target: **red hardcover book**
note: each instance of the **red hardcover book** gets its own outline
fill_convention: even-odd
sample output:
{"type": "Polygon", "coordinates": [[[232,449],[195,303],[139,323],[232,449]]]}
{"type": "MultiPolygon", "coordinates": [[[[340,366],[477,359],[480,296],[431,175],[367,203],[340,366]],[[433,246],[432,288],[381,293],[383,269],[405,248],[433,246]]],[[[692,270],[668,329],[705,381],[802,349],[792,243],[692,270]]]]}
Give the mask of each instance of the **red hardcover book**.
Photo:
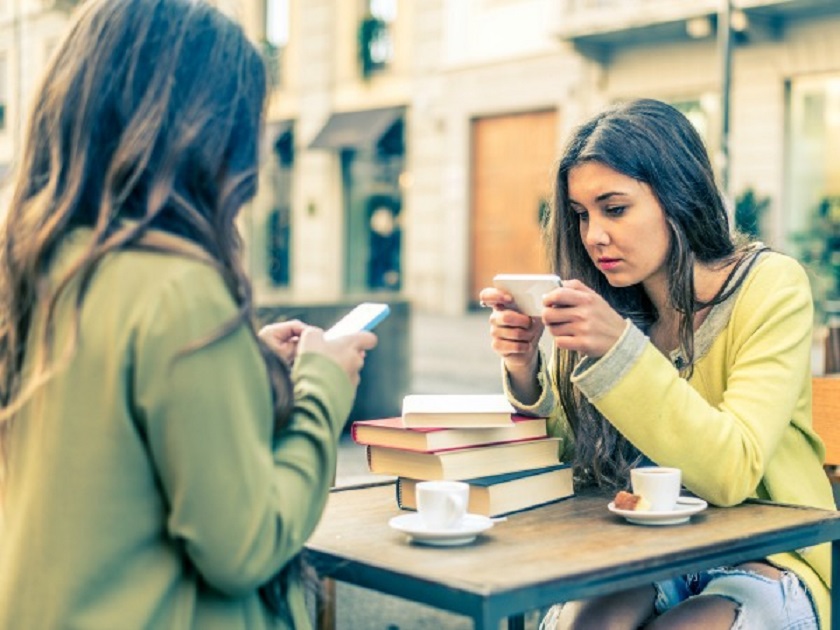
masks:
{"type": "Polygon", "coordinates": [[[351,436],[356,443],[367,446],[380,446],[425,452],[510,442],[547,437],[546,419],[514,414],[511,426],[476,428],[410,428],[403,425],[401,417],[359,421],[354,422],[351,426],[351,436]]]}

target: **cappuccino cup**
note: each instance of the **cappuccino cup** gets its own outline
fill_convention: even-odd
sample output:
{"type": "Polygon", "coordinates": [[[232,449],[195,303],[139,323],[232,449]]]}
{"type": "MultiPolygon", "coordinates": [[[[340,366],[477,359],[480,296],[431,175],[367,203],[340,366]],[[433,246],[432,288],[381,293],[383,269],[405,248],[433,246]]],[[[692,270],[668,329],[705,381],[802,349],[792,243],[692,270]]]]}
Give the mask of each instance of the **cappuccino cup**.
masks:
{"type": "Polygon", "coordinates": [[[469,486],[466,482],[454,481],[436,481],[424,481],[417,484],[416,489],[416,499],[417,511],[423,523],[428,529],[435,530],[453,529],[458,527],[466,513],[469,495],[469,486]]]}
{"type": "Polygon", "coordinates": [[[681,472],[679,468],[656,467],[641,467],[630,470],[632,492],[642,497],[650,504],[650,511],[671,511],[675,509],[681,488],[681,472]]]}

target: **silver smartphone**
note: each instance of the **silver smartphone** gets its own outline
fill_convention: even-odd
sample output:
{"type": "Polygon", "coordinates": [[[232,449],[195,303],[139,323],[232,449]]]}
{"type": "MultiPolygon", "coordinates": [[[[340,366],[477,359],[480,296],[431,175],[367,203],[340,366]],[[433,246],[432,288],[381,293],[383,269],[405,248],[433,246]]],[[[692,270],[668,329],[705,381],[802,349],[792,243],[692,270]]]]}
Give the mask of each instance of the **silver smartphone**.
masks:
{"type": "Polygon", "coordinates": [[[532,317],[539,317],[543,309],[542,299],[543,295],[562,285],[560,277],[554,274],[497,274],[493,279],[493,286],[510,294],[513,298],[519,311],[532,317]]]}

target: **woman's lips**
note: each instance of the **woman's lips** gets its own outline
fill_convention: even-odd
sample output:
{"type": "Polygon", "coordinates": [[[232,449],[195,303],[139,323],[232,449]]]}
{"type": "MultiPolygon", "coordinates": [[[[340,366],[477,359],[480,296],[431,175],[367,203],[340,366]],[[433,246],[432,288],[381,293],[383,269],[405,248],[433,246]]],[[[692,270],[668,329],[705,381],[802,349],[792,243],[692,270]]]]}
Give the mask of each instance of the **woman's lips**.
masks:
{"type": "Polygon", "coordinates": [[[598,258],[598,265],[602,270],[607,271],[611,270],[617,267],[620,263],[620,259],[608,258],[598,258]]]}

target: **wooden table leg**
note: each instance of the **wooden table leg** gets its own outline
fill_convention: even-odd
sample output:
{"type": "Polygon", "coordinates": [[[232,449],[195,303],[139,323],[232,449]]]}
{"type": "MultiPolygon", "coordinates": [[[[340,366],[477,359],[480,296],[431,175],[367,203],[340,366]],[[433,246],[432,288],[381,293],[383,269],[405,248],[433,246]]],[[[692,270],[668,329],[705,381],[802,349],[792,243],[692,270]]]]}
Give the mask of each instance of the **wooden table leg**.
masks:
{"type": "Polygon", "coordinates": [[[321,588],[316,601],[316,626],[317,630],[335,630],[336,626],[336,589],[335,580],[328,578],[321,579],[321,588]]]}

